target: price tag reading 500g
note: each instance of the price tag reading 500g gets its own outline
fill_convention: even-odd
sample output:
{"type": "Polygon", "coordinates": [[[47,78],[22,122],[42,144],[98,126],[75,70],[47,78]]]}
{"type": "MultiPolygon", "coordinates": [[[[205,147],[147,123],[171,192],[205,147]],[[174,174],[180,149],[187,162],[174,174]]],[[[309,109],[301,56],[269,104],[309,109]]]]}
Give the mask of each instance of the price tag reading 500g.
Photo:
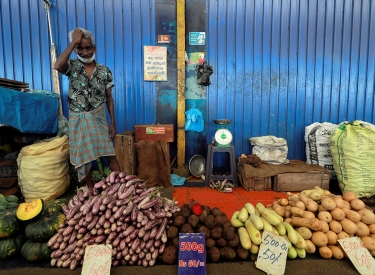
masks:
{"type": "Polygon", "coordinates": [[[374,272],[375,266],[375,261],[368,250],[364,245],[360,238],[356,237],[342,239],[338,240],[338,241],[343,249],[346,253],[353,264],[361,275],[371,275],[375,274],[374,272]]]}
{"type": "Polygon", "coordinates": [[[264,231],[262,237],[262,242],[258,253],[258,257],[256,263],[256,267],[271,275],[283,275],[285,272],[285,268],[287,256],[288,246],[287,242],[284,238],[272,233],[268,231],[264,231]]]}

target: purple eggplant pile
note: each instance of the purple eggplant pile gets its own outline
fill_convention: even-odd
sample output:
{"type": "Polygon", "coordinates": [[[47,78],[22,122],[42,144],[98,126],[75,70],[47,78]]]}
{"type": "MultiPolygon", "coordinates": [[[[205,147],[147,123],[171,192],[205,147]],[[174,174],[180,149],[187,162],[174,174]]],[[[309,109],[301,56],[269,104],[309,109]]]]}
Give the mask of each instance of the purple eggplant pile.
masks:
{"type": "Polygon", "coordinates": [[[180,210],[175,201],[160,195],[159,189],[155,187],[146,187],[143,182],[135,175],[128,175],[123,172],[112,172],[107,178],[95,184],[93,190],[82,186],[63,209],[67,219],[65,223],[61,225],[57,233],[49,240],[47,245],[52,249],[51,258],[51,266],[68,267],[72,270],[83,263],[85,249],[88,245],[105,244],[112,246],[112,266],[125,265],[141,265],[145,267],[154,265],[158,256],[164,252],[167,235],[166,230],[172,222],[172,214],[180,210]]]}

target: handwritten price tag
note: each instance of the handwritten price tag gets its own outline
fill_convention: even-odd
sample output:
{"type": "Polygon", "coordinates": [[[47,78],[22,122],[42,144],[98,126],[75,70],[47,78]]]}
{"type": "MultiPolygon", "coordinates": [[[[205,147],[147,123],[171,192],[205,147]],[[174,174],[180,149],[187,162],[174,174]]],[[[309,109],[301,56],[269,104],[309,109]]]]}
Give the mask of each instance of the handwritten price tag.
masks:
{"type": "Polygon", "coordinates": [[[356,237],[342,239],[338,240],[338,241],[343,249],[345,251],[349,258],[360,274],[365,275],[375,275],[375,260],[371,255],[368,250],[364,245],[360,238],[356,237]]]}
{"type": "Polygon", "coordinates": [[[90,245],[86,247],[85,252],[83,265],[81,275],[110,275],[111,262],[112,254],[112,245],[90,245]]]}
{"type": "Polygon", "coordinates": [[[284,238],[272,233],[268,231],[264,231],[262,237],[262,242],[258,253],[258,257],[256,263],[256,267],[271,275],[282,275],[285,273],[285,269],[287,256],[288,246],[287,242],[284,238]]]}

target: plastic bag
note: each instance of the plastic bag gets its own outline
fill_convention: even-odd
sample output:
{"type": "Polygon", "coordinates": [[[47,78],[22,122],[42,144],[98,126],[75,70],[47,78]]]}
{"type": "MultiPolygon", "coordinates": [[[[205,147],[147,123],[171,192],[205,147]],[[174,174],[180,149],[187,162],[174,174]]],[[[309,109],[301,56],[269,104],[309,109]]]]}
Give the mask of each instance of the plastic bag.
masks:
{"type": "Polygon", "coordinates": [[[196,108],[196,104],[193,102],[192,108],[184,113],[186,114],[185,129],[187,131],[191,131],[202,132],[204,129],[204,125],[203,116],[200,110],[196,108]]]}
{"type": "Polygon", "coordinates": [[[210,66],[205,62],[204,62],[201,64],[196,66],[197,79],[197,83],[200,85],[204,86],[208,86],[211,84],[210,79],[210,75],[213,74],[213,70],[212,66],[210,66]]]}

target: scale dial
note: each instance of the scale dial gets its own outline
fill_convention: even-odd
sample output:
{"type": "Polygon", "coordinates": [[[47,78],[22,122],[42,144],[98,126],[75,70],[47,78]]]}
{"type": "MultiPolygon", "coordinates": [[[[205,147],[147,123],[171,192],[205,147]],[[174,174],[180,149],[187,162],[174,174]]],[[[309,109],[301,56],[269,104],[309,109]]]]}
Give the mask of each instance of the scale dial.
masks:
{"type": "Polygon", "coordinates": [[[215,134],[215,139],[218,144],[223,145],[229,145],[231,142],[233,138],[232,134],[231,133],[228,129],[222,128],[224,129],[218,129],[215,134]]]}

